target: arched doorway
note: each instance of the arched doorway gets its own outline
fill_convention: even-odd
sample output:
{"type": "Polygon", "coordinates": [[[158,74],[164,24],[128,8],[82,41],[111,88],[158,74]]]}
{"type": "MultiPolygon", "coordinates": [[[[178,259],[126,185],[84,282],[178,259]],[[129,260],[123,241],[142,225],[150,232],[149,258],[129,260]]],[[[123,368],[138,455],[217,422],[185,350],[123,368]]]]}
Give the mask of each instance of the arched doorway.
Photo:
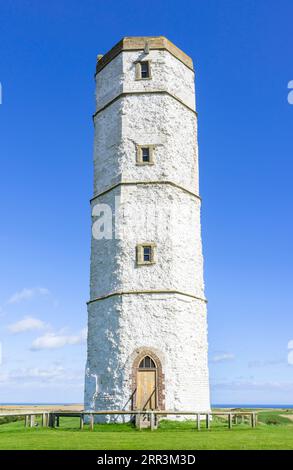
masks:
{"type": "Polygon", "coordinates": [[[137,373],[137,381],[136,404],[136,408],[143,410],[152,410],[157,408],[157,369],[155,363],[151,357],[147,355],[140,362],[139,367],[137,373]]]}
{"type": "Polygon", "coordinates": [[[162,365],[160,360],[156,354],[151,350],[144,348],[136,351],[136,357],[134,360],[132,373],[133,391],[133,401],[132,403],[133,409],[141,410],[164,409],[164,376],[162,372],[162,365]]]}

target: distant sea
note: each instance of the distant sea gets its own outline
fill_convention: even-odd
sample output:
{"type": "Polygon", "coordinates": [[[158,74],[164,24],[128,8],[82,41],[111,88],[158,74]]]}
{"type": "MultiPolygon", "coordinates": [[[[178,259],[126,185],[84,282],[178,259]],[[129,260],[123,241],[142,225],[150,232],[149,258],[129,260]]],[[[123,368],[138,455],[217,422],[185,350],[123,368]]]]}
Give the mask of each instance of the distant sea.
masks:
{"type": "Polygon", "coordinates": [[[22,406],[39,406],[46,405],[44,406],[53,405],[63,405],[68,406],[73,405],[77,405],[80,403],[74,402],[70,403],[58,402],[29,402],[25,403],[17,402],[0,402],[0,405],[9,406],[15,406],[13,405],[22,406]]]}
{"type": "Polygon", "coordinates": [[[275,409],[284,408],[293,409],[293,404],[244,404],[212,404],[212,408],[270,408],[275,409]]]}
{"type": "MultiPolygon", "coordinates": [[[[227,403],[229,404],[212,404],[212,408],[269,408],[276,409],[280,408],[285,409],[293,409],[293,404],[237,404],[233,404],[227,403]]],[[[78,403],[65,403],[63,402],[59,403],[53,402],[55,403],[46,402],[32,403],[34,402],[28,403],[20,403],[12,402],[10,403],[6,402],[4,403],[0,403],[0,405],[4,405],[10,406],[14,405],[23,406],[38,406],[47,405],[45,406],[52,405],[67,405],[65,406],[80,404],[78,403]]]]}

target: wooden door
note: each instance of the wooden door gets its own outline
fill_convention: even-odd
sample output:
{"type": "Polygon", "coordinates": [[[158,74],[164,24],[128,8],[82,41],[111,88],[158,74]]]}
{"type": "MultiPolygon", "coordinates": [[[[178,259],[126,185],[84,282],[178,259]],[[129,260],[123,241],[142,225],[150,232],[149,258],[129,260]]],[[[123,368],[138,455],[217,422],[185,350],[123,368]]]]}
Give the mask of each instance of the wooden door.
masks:
{"type": "Polygon", "coordinates": [[[156,409],[156,370],[138,370],[137,383],[137,391],[136,408],[141,410],[144,409],[156,409]]]}

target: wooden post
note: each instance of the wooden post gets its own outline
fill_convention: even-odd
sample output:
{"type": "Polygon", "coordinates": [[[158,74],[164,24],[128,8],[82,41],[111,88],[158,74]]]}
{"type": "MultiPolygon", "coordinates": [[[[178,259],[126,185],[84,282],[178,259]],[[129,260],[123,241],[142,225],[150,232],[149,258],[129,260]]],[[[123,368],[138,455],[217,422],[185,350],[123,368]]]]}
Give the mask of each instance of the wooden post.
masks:
{"type": "Polygon", "coordinates": [[[60,417],[58,416],[56,416],[56,426],[59,427],[60,425],[60,417]]]}
{"type": "Polygon", "coordinates": [[[209,429],[210,429],[210,416],[208,412],[206,415],[206,428],[209,429]]]}
{"type": "Polygon", "coordinates": [[[200,415],[201,414],[197,413],[197,430],[200,431],[201,427],[200,419],[200,415]]]}
{"type": "Polygon", "coordinates": [[[80,416],[80,429],[82,430],[84,427],[84,416],[82,413],[80,416]]]}
{"type": "Polygon", "coordinates": [[[55,426],[55,417],[54,413],[51,413],[50,411],[49,416],[49,427],[50,427],[54,428],[55,426]]]}
{"type": "Polygon", "coordinates": [[[25,427],[28,427],[28,415],[25,415],[25,427]]]}
{"type": "Polygon", "coordinates": [[[90,414],[90,431],[93,431],[94,429],[94,415],[92,414],[90,414]]]}
{"type": "Polygon", "coordinates": [[[42,427],[46,427],[47,425],[47,418],[46,413],[42,413],[42,427]]]}
{"type": "Polygon", "coordinates": [[[228,426],[230,430],[232,427],[232,413],[228,413],[228,426]]]}
{"type": "Polygon", "coordinates": [[[30,415],[30,427],[33,427],[34,425],[34,415],[30,415]]]}
{"type": "Polygon", "coordinates": [[[153,412],[151,412],[150,417],[150,426],[152,432],[155,428],[155,416],[153,412]]]}
{"type": "Polygon", "coordinates": [[[252,412],[250,416],[251,420],[251,427],[254,427],[254,423],[253,414],[252,412]]]}
{"type": "Polygon", "coordinates": [[[256,415],[254,411],[252,414],[252,426],[253,428],[256,427],[256,415]]]}
{"type": "Polygon", "coordinates": [[[137,426],[140,431],[142,427],[142,416],[139,412],[137,415],[137,426]]]}

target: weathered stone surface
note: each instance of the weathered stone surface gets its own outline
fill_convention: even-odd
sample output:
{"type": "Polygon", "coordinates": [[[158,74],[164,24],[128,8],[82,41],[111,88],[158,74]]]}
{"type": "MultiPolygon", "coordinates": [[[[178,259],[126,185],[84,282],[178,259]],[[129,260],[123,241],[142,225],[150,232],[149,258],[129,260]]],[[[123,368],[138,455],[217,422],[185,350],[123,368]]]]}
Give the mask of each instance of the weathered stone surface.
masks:
{"type": "Polygon", "coordinates": [[[96,134],[94,147],[96,156],[95,163],[95,174],[94,191],[96,195],[114,184],[123,181],[171,181],[194,193],[198,194],[197,126],[195,115],[170,96],[166,95],[147,94],[122,97],[104,110],[95,117],[96,134]],[[142,167],[136,164],[136,143],[141,145],[154,144],[154,165],[142,167]]]}
{"type": "Polygon", "coordinates": [[[131,393],[132,379],[132,366],[136,349],[144,347],[155,350],[161,361],[165,378],[165,409],[176,410],[198,410],[205,411],[209,409],[206,326],[206,306],[203,302],[180,295],[166,294],[155,294],[151,295],[131,295],[117,296],[89,305],[89,340],[88,347],[90,354],[86,374],[87,388],[86,409],[121,409],[130,405],[129,401],[131,393]]]}
{"type": "Polygon", "coordinates": [[[94,192],[96,196],[92,201],[92,209],[99,203],[110,207],[113,213],[113,239],[97,240],[92,236],[90,300],[88,307],[88,355],[85,386],[85,408],[89,410],[102,409],[131,409],[134,383],[133,375],[135,358],[142,351],[153,351],[160,362],[162,370],[160,381],[160,402],[166,409],[206,411],[210,409],[207,358],[207,323],[204,290],[200,219],[200,205],[198,178],[197,119],[195,111],[194,73],[166,49],[153,47],[147,56],[140,50],[122,50],[97,73],[97,112],[94,117],[95,129],[94,160],[94,192]],[[156,243],[156,263],[148,266],[136,266],[136,245],[146,242],[156,243]],[[136,165],[136,145],[153,145],[154,165],[136,165]],[[143,58],[151,61],[151,80],[135,80],[135,62],[143,58]]]}
{"type": "Polygon", "coordinates": [[[192,70],[193,70],[193,63],[191,58],[176,46],[173,43],[163,36],[151,37],[146,36],[144,37],[125,37],[121,40],[109,51],[104,55],[98,55],[98,60],[96,68],[96,72],[98,73],[110,62],[118,55],[123,51],[132,51],[137,50],[144,51],[147,43],[147,50],[165,50],[167,51],[192,70]]]}

